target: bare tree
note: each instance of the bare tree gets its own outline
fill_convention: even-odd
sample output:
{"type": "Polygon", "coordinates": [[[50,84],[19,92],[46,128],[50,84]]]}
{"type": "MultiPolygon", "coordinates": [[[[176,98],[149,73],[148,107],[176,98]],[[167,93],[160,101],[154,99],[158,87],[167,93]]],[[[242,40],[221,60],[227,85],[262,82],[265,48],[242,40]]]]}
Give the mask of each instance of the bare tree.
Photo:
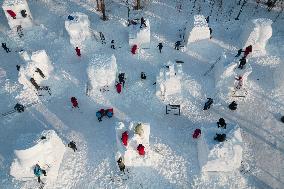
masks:
{"type": "Polygon", "coordinates": [[[274,8],[277,1],[278,0],[268,0],[266,3],[268,10],[269,11],[270,11],[274,8]]]}

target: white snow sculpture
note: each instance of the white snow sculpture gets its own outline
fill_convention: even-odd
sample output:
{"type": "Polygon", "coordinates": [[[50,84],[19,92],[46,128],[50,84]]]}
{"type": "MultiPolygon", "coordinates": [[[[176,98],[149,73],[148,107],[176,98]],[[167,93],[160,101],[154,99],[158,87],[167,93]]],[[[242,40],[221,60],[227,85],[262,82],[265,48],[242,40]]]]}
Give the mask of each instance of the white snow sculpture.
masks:
{"type": "Polygon", "coordinates": [[[129,26],[129,43],[130,47],[131,47],[136,44],[138,47],[139,48],[150,48],[150,23],[148,19],[145,19],[146,23],[145,21],[147,27],[144,27],[140,28],[140,23],[138,23],[135,25],[133,25],[133,24],[129,26]]]}
{"type": "Polygon", "coordinates": [[[20,26],[23,28],[27,28],[33,26],[33,21],[31,13],[28,5],[26,0],[4,0],[2,7],[5,14],[7,18],[8,22],[9,25],[12,30],[17,30],[17,27],[20,26]]]}
{"type": "Polygon", "coordinates": [[[120,157],[122,157],[126,166],[150,166],[151,164],[149,157],[150,146],[149,142],[150,130],[150,125],[149,123],[134,122],[130,122],[128,129],[123,122],[118,122],[115,129],[116,129],[116,139],[117,143],[118,151],[116,155],[116,160],[120,157]],[[137,151],[137,147],[140,143],[141,144],[145,147],[145,155],[143,156],[139,155],[137,151]],[[126,147],[122,142],[122,133],[124,132],[127,131],[128,133],[128,143],[126,147]],[[135,133],[135,127],[136,127],[138,123],[141,123],[141,126],[143,131],[140,135],[135,133]]]}
{"type": "Polygon", "coordinates": [[[156,95],[160,97],[167,97],[168,95],[179,94],[181,91],[181,86],[182,72],[182,68],[181,64],[175,64],[169,61],[166,66],[161,69],[160,72],[159,76],[157,76],[156,81],[156,95]]]}
{"type": "Polygon", "coordinates": [[[16,157],[13,162],[10,168],[10,174],[18,180],[22,181],[33,180],[36,178],[33,172],[33,167],[34,169],[35,164],[39,164],[42,168],[46,170],[48,174],[45,178],[46,178],[48,182],[52,182],[57,179],[58,173],[63,157],[66,148],[62,141],[58,136],[53,130],[43,131],[42,136],[46,136],[46,139],[39,139],[34,146],[25,150],[15,150],[14,152],[16,157]]]}
{"type": "Polygon", "coordinates": [[[65,27],[70,36],[70,42],[73,46],[74,48],[79,47],[80,49],[84,49],[85,48],[84,43],[89,39],[91,39],[92,35],[90,27],[90,22],[87,15],[77,12],[75,13],[70,14],[65,22],[65,27]]]}
{"type": "Polygon", "coordinates": [[[117,72],[117,66],[116,59],[114,55],[110,56],[102,55],[96,55],[91,61],[87,69],[88,79],[89,77],[89,88],[90,92],[101,91],[99,90],[103,89],[110,87],[113,87],[115,84],[117,72]]]}
{"type": "Polygon", "coordinates": [[[216,127],[205,128],[201,128],[202,133],[200,138],[197,139],[198,157],[200,168],[202,172],[213,172],[217,171],[228,172],[233,171],[237,169],[241,166],[243,148],[242,147],[242,140],[241,131],[238,125],[232,125],[228,124],[226,129],[220,129],[216,127]],[[217,134],[215,133],[226,134],[226,141],[222,142],[215,141],[214,138],[217,134]]]}
{"type": "Polygon", "coordinates": [[[204,16],[202,15],[194,15],[194,19],[191,22],[187,23],[185,34],[185,44],[187,44],[187,45],[193,42],[195,42],[200,40],[209,39],[210,37],[210,31],[208,25],[204,16]]]}
{"type": "Polygon", "coordinates": [[[256,19],[252,20],[245,25],[242,36],[241,37],[241,46],[242,46],[244,50],[246,46],[252,45],[252,55],[255,56],[261,56],[266,54],[266,52],[265,48],[268,41],[271,38],[272,34],[272,28],[271,24],[274,23],[269,19],[259,18],[261,19],[256,19]]]}

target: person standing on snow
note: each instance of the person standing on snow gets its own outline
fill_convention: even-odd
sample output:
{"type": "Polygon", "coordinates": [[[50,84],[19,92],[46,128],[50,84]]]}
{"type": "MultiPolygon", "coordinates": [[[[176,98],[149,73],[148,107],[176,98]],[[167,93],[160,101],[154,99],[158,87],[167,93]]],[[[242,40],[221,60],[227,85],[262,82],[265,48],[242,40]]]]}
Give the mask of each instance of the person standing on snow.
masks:
{"type": "Polygon", "coordinates": [[[246,58],[249,54],[250,53],[252,52],[252,45],[250,45],[247,47],[246,48],[244,52],[244,58],[246,58]]]}
{"type": "Polygon", "coordinates": [[[120,157],[117,161],[120,171],[124,172],[125,170],[125,165],[122,157],[120,157]]]}
{"type": "Polygon", "coordinates": [[[79,108],[77,99],[75,97],[71,97],[72,108],[79,108]]]}
{"type": "Polygon", "coordinates": [[[122,133],[122,138],[121,139],[124,146],[127,146],[128,142],[128,132],[126,131],[122,133]]]}
{"type": "Polygon", "coordinates": [[[75,49],[77,56],[79,56],[80,58],[81,54],[80,49],[77,47],[75,49]]]}
{"type": "Polygon", "coordinates": [[[38,182],[41,183],[43,183],[40,178],[40,177],[43,173],[44,176],[48,176],[46,175],[46,171],[42,169],[41,168],[37,163],[34,168],[34,172],[35,176],[39,177],[38,178],[38,182]]]}
{"type": "Polygon", "coordinates": [[[175,44],[175,49],[178,50],[179,50],[179,49],[181,45],[181,41],[176,41],[175,44]]]}
{"type": "Polygon", "coordinates": [[[114,40],[111,40],[111,48],[114,49],[115,49],[114,40]]]}
{"type": "Polygon", "coordinates": [[[160,54],[163,47],[162,43],[159,43],[157,47],[159,47],[159,48],[160,54]]]}
{"type": "Polygon", "coordinates": [[[228,106],[230,110],[236,110],[237,108],[237,103],[234,101],[228,106]]]}
{"type": "Polygon", "coordinates": [[[226,125],[227,125],[224,119],[225,118],[220,118],[218,122],[217,123],[218,128],[221,127],[225,129],[226,129],[226,125]]]}
{"type": "Polygon", "coordinates": [[[242,49],[239,49],[237,55],[234,57],[239,57],[243,51],[242,49]]]}
{"type": "Polygon", "coordinates": [[[145,19],[142,17],[141,18],[140,28],[142,28],[144,25],[145,29],[147,27],[145,19]]]}
{"type": "Polygon", "coordinates": [[[72,141],[68,144],[68,148],[69,147],[74,150],[74,153],[77,149],[76,144],[74,141],[72,141]]]}
{"type": "Polygon", "coordinates": [[[122,89],[122,87],[121,83],[117,83],[116,86],[117,93],[121,93],[122,89]]]}
{"type": "Polygon", "coordinates": [[[139,155],[144,156],[145,154],[145,147],[141,144],[139,144],[137,148],[137,150],[139,154],[139,155]]]}
{"type": "Polygon", "coordinates": [[[241,89],[241,88],[243,85],[243,80],[242,76],[240,76],[236,78],[235,78],[237,82],[238,80],[238,82],[235,88],[237,89],[241,89]]]}
{"type": "Polygon", "coordinates": [[[243,57],[239,60],[240,62],[240,63],[238,67],[238,68],[243,69],[246,63],[246,59],[247,58],[243,57]]]}
{"type": "Polygon", "coordinates": [[[211,108],[210,107],[213,103],[213,99],[211,98],[206,98],[209,100],[205,103],[204,108],[203,110],[207,110],[211,108]]]}
{"type": "Polygon", "coordinates": [[[6,43],[2,43],[2,46],[4,50],[8,53],[11,52],[10,50],[6,45],[6,43]]]}

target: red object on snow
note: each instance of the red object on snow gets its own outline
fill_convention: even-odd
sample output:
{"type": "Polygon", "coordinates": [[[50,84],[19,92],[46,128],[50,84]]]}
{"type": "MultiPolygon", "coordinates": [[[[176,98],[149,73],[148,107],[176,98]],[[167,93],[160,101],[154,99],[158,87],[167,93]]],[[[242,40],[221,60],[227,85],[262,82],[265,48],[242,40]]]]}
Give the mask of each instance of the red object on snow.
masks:
{"type": "Polygon", "coordinates": [[[145,155],[145,147],[141,144],[139,144],[137,148],[139,155],[145,155]]]}
{"type": "Polygon", "coordinates": [[[192,137],[195,139],[199,138],[201,135],[201,130],[199,129],[195,129],[194,133],[193,133],[192,137]]]}
{"type": "Polygon", "coordinates": [[[136,44],[132,46],[131,52],[132,54],[136,54],[136,52],[138,48],[138,46],[136,44]]]}
{"type": "Polygon", "coordinates": [[[122,139],[121,137],[122,143],[126,146],[127,146],[128,138],[128,132],[126,131],[122,133],[122,139]]]}
{"type": "Polygon", "coordinates": [[[80,57],[81,55],[80,50],[77,46],[76,49],[75,48],[77,55],[78,56],[80,57]]]}
{"type": "Polygon", "coordinates": [[[250,45],[247,47],[246,48],[244,52],[244,56],[245,58],[249,55],[248,54],[252,52],[252,45],[250,45]]]}
{"type": "Polygon", "coordinates": [[[76,98],[75,97],[71,97],[71,102],[74,108],[78,108],[78,103],[76,98]]]}
{"type": "Polygon", "coordinates": [[[15,12],[11,10],[7,10],[8,14],[12,17],[14,18],[12,19],[16,19],[16,13],[15,12]]]}
{"type": "Polygon", "coordinates": [[[118,93],[121,93],[122,87],[121,83],[119,83],[116,85],[116,89],[118,93]]]}

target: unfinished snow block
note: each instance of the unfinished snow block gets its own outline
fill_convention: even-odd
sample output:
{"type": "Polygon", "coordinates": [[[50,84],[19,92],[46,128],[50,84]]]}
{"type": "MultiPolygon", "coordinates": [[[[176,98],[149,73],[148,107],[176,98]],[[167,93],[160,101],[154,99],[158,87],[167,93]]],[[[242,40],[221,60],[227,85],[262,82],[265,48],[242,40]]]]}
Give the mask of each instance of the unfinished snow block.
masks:
{"type": "Polygon", "coordinates": [[[210,31],[208,25],[204,16],[202,15],[194,15],[194,19],[187,23],[185,34],[185,44],[187,44],[187,45],[193,42],[200,41],[198,40],[210,39],[210,31]]]}
{"type": "Polygon", "coordinates": [[[26,0],[4,0],[2,7],[5,14],[7,18],[8,22],[9,25],[11,29],[16,31],[19,25],[22,28],[28,28],[33,26],[33,20],[28,4],[26,0]]]}
{"type": "Polygon", "coordinates": [[[39,164],[41,168],[47,171],[48,174],[45,178],[50,182],[57,180],[58,173],[63,157],[66,148],[63,142],[59,137],[54,130],[49,130],[44,132],[40,135],[45,137],[45,139],[40,139],[31,147],[27,149],[23,150],[15,150],[14,152],[16,157],[13,162],[10,168],[10,174],[16,179],[21,181],[34,180],[35,178],[33,171],[35,164],[39,164]]]}
{"type": "Polygon", "coordinates": [[[118,122],[116,125],[116,139],[117,143],[118,151],[116,155],[118,160],[119,156],[121,156],[124,160],[125,165],[134,167],[139,166],[150,166],[151,164],[149,157],[150,146],[149,142],[150,130],[150,124],[148,123],[136,122],[130,122],[129,126],[127,128],[123,122],[118,122]],[[142,144],[145,148],[145,152],[146,152],[144,156],[142,156],[138,154],[137,148],[139,144],[142,144]],[[126,131],[128,135],[127,144],[128,145],[124,145],[122,138],[122,134],[126,131]]]}
{"type": "Polygon", "coordinates": [[[173,62],[169,61],[160,71],[160,73],[158,77],[157,75],[156,82],[156,95],[162,98],[162,97],[166,97],[169,95],[177,94],[181,93],[181,85],[182,73],[182,68],[181,64],[174,64],[173,62]]]}
{"type": "Polygon", "coordinates": [[[255,19],[248,22],[244,27],[243,32],[241,38],[241,48],[242,46],[244,50],[247,46],[252,45],[252,56],[262,56],[266,54],[266,52],[265,48],[268,41],[272,36],[272,20],[268,19],[261,18],[259,19],[255,19]]]}
{"type": "Polygon", "coordinates": [[[70,14],[67,18],[65,22],[65,27],[70,36],[70,43],[73,45],[74,49],[77,47],[81,48],[79,49],[84,49],[84,42],[85,44],[88,39],[91,39],[92,35],[90,28],[90,22],[87,15],[84,14],[79,12],[75,12],[75,13],[70,14]]]}
{"type": "Polygon", "coordinates": [[[113,88],[115,85],[116,78],[117,72],[117,66],[116,59],[114,55],[108,56],[104,54],[105,55],[95,55],[95,57],[91,59],[91,61],[87,69],[87,72],[89,80],[89,87],[92,92],[97,91],[101,91],[99,90],[107,87],[113,88]]]}
{"type": "Polygon", "coordinates": [[[197,140],[198,157],[200,168],[202,172],[228,172],[233,171],[237,169],[241,166],[243,146],[242,148],[242,140],[241,131],[238,125],[232,125],[228,124],[226,129],[221,129],[213,126],[209,128],[201,128],[202,134],[197,140]],[[213,139],[217,133],[222,134],[226,134],[226,140],[223,142],[219,142],[213,139]]]}
{"type": "Polygon", "coordinates": [[[131,24],[129,27],[129,44],[132,49],[133,45],[137,45],[139,49],[140,48],[150,48],[150,23],[148,19],[146,19],[145,22],[147,27],[143,26],[144,27],[140,28],[140,23],[135,24],[137,25],[131,24]]]}

